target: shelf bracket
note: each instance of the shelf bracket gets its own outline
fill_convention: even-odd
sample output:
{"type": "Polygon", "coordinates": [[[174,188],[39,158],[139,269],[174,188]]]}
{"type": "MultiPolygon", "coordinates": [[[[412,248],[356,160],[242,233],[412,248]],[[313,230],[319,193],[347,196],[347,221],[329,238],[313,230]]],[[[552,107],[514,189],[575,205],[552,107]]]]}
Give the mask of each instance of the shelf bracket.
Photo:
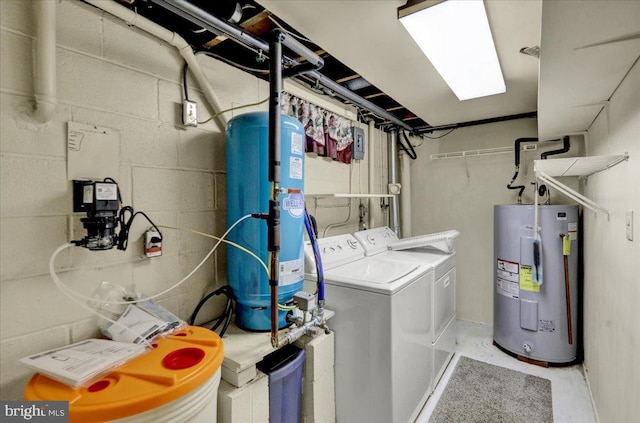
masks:
{"type": "Polygon", "coordinates": [[[609,211],[581,194],[563,184],[545,173],[540,171],[536,171],[536,178],[549,185],[586,207],[595,212],[597,217],[597,212],[600,211],[606,214],[608,219],[610,215],[609,211]]]}

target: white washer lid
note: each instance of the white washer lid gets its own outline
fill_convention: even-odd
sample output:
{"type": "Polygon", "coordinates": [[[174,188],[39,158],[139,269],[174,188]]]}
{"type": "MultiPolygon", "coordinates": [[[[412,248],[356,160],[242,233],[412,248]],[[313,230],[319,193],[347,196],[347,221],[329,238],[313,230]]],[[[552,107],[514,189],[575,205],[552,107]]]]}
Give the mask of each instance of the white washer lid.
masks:
{"type": "Polygon", "coordinates": [[[419,265],[414,263],[404,263],[386,260],[363,258],[363,259],[343,265],[326,272],[325,277],[351,280],[379,284],[388,284],[396,281],[408,275],[418,269],[419,265]]]}

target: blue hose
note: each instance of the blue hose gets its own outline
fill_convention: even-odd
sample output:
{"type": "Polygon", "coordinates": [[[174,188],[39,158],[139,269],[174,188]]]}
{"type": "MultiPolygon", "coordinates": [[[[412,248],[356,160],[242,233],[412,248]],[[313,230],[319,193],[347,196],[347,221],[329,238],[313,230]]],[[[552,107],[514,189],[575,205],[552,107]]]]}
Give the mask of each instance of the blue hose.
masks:
{"type": "Polygon", "coordinates": [[[318,300],[324,302],[325,298],[324,289],[324,280],[322,263],[317,242],[316,235],[313,228],[307,211],[305,207],[304,216],[304,222],[306,230],[310,240],[314,256],[316,267],[317,278],[318,300]]]}

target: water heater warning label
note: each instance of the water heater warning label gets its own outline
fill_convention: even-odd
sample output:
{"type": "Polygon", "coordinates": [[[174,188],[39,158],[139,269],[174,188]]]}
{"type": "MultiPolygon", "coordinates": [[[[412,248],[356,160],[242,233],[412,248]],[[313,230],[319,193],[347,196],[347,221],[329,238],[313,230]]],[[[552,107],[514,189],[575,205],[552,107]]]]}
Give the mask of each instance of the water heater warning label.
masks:
{"type": "Polygon", "coordinates": [[[519,299],[519,287],[517,282],[511,282],[503,279],[497,278],[496,285],[497,293],[514,299],[519,299]]]}
{"type": "Polygon", "coordinates": [[[302,281],[304,278],[304,259],[295,259],[297,260],[281,261],[279,264],[280,268],[279,277],[279,286],[284,286],[296,283],[302,281]]]}
{"type": "Polygon", "coordinates": [[[506,296],[515,299],[519,299],[519,265],[520,264],[499,259],[497,262],[497,272],[496,289],[498,294],[506,296]]]}

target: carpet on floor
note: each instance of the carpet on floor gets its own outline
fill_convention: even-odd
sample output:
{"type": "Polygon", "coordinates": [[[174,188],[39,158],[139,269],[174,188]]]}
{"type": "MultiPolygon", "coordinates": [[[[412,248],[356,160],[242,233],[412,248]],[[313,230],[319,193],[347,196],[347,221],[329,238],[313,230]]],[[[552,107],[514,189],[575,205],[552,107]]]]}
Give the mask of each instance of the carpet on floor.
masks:
{"type": "Polygon", "coordinates": [[[551,382],[547,379],[496,366],[461,356],[431,416],[429,423],[549,423],[553,421],[551,382]]]}

